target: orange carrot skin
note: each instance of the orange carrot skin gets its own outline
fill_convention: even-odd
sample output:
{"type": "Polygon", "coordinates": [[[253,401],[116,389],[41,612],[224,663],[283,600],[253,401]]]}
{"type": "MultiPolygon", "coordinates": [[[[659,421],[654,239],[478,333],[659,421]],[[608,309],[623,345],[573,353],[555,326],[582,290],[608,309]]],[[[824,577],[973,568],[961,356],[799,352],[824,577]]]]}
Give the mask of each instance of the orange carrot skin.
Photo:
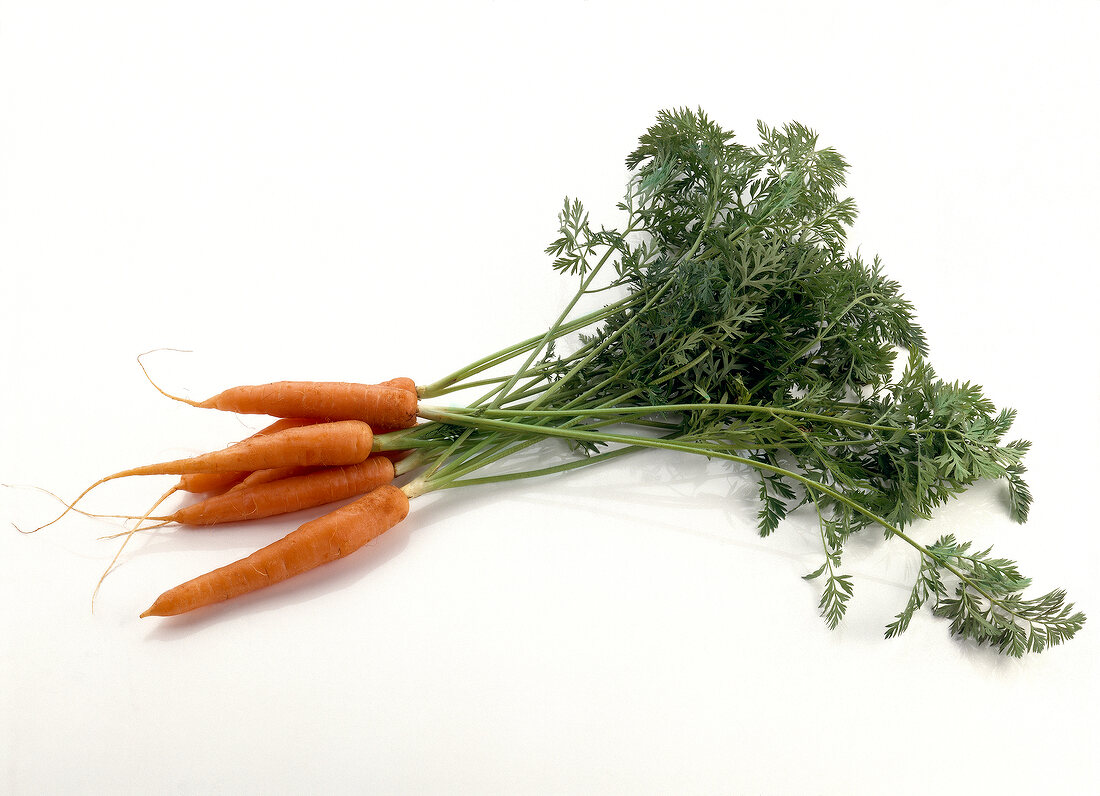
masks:
{"type": "Polygon", "coordinates": [[[391,485],[383,485],[362,498],[318,519],[306,523],[283,538],[243,559],[186,582],[162,594],[141,616],[172,616],[217,603],[264,588],[350,554],[403,520],[408,515],[409,501],[402,491],[391,485]]]}
{"type": "Polygon", "coordinates": [[[182,475],[176,486],[178,490],[193,493],[221,493],[241,483],[250,473],[246,471],[230,471],[226,472],[190,473],[182,475]]]}
{"type": "Polygon", "coordinates": [[[301,427],[315,424],[319,421],[313,418],[297,417],[299,418],[283,418],[279,419],[250,436],[245,440],[270,435],[288,429],[301,427]]]}
{"type": "Polygon", "coordinates": [[[308,474],[246,487],[242,486],[192,505],[182,508],[172,515],[171,520],[185,525],[208,525],[269,517],[315,507],[361,495],[393,480],[394,468],[390,459],[382,456],[372,456],[360,464],[322,469],[308,474]]]}
{"type": "Polygon", "coordinates": [[[415,424],[418,405],[416,393],[394,386],[371,385],[341,382],[279,382],[263,385],[250,385],[231,388],[199,404],[203,408],[212,408],[246,414],[264,414],[280,417],[309,417],[327,420],[361,420],[380,427],[407,428],[415,424]]]}
{"type": "MultiPolygon", "coordinates": [[[[250,475],[250,471],[231,471],[215,473],[192,473],[183,475],[176,486],[178,490],[193,493],[207,493],[222,492],[242,482],[250,475]]],[[[315,424],[317,420],[300,418],[283,418],[262,429],[249,437],[244,441],[258,437],[269,435],[285,429],[315,424]]]]}
{"type": "Polygon", "coordinates": [[[290,466],[285,467],[262,469],[247,473],[245,478],[235,485],[228,491],[238,491],[249,487],[299,476],[305,475],[323,468],[312,466],[290,466]]]}
{"type": "Polygon", "coordinates": [[[336,466],[364,462],[371,453],[373,435],[369,425],[361,421],[347,420],[285,429],[276,433],[246,440],[221,450],[186,459],[158,463],[130,469],[107,477],[112,478],[134,475],[176,474],[253,470],[292,466],[336,466]]]}
{"type": "Polygon", "coordinates": [[[415,393],[417,392],[416,384],[413,379],[406,377],[399,377],[381,382],[380,381],[379,386],[389,386],[394,387],[415,393]]]}

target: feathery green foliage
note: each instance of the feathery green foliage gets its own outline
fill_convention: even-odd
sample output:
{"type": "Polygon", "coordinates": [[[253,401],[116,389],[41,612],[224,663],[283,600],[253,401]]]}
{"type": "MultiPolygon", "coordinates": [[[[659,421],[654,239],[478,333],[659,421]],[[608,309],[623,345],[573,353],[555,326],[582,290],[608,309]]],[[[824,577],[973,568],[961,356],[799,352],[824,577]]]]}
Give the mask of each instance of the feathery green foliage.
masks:
{"type": "Polygon", "coordinates": [[[427,388],[428,396],[449,391],[487,368],[527,355],[517,370],[466,409],[422,409],[434,422],[405,434],[406,439],[444,445],[424,482],[426,490],[540,475],[595,463],[632,448],[660,447],[756,467],[759,477],[758,532],[770,536],[798,506],[811,505],[818,518],[825,562],[808,579],[824,578],[819,608],[829,627],[838,626],[854,593],[852,578],[840,571],[845,543],[872,526],[918,550],[921,563],[909,601],[886,630],[887,638],[902,634],[918,609],[929,603],[954,634],[1012,655],[1037,652],[1073,637],[1085,621],[1059,590],[1028,600],[1016,565],[947,536],[923,546],[905,530],[980,480],[1004,480],[1012,519],[1025,522],[1031,501],[1022,463],[1030,443],[1006,440],[1015,412],[996,409],[975,384],[938,380],[929,362],[927,341],[898,283],[887,278],[877,257],[869,262],[846,251],[846,236],[857,212],[851,199],[841,195],[848,165],[803,125],[758,126],[759,144],[744,145],[698,110],[663,111],[625,161],[633,173],[620,209],[628,216],[622,230],[593,229],[581,201],[567,199],[559,216],[559,236],[548,248],[555,270],[582,279],[577,298],[595,290],[617,290],[622,297],[575,321],[567,320],[574,300],[544,335],[485,358],[427,388]],[[570,456],[563,465],[472,479],[465,476],[548,437],[570,441],[570,456]],[[574,333],[580,341],[562,355],[560,342],[574,333]],[[594,280],[608,264],[613,273],[600,288],[594,280]]]}

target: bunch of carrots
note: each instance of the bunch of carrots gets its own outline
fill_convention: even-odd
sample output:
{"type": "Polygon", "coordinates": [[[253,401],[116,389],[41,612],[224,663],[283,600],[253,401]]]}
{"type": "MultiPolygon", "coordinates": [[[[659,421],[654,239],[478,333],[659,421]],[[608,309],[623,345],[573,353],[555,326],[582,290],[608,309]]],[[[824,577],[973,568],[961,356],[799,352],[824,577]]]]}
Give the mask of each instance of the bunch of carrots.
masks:
{"type": "Polygon", "coordinates": [[[917,552],[920,567],[909,601],[885,631],[888,638],[903,633],[915,611],[927,604],[950,621],[952,633],[1018,656],[1071,639],[1086,621],[1059,589],[1030,600],[1016,563],[973,550],[950,534],[929,545],[911,536],[906,529],[983,478],[1006,483],[1010,516],[1025,522],[1032,497],[1023,478],[1028,441],[1004,441],[1015,413],[995,407],[974,384],[939,380],[926,360],[928,345],[910,304],[879,267],[845,251],[846,231],[856,217],[853,201],[838,194],[848,166],[834,149],[817,147],[817,135],[794,122],[780,129],[759,125],[760,145],[745,146],[699,111],[664,111],[626,161],[632,173],[620,210],[627,216],[622,229],[594,228],[579,201],[564,202],[558,237],[548,248],[555,270],[579,280],[578,289],[546,331],[482,357],[436,381],[418,384],[404,377],[376,384],[291,382],[235,387],[201,402],[162,393],[195,406],[280,419],[224,451],[125,470],[95,482],[137,475],[177,475],[181,478],[144,516],[110,515],[139,521],[121,536],[169,524],[208,525],[267,517],[352,500],[251,555],[164,592],[142,616],[172,616],[251,592],[348,555],[408,516],[409,500],[427,492],[557,474],[653,447],[723,461],[760,480],[759,534],[767,536],[800,506],[813,512],[820,526],[824,564],[806,578],[823,580],[820,611],[831,628],[840,622],[854,590],[841,560],[846,540],[873,526],[917,552]],[[543,466],[503,470],[497,464],[553,439],[565,441],[543,466]],[[432,398],[479,387],[485,391],[463,407],[430,405],[432,398]],[[206,496],[169,514],[153,513],[169,496],[182,491],[206,496]],[[594,293],[613,297],[599,309],[578,315],[577,304],[594,293]],[[896,376],[898,354],[908,357],[896,376]]]}
{"type": "Polygon", "coordinates": [[[410,499],[442,486],[423,477],[396,488],[391,482],[424,464],[429,450],[440,446],[420,442],[421,450],[405,446],[400,431],[416,427],[419,407],[418,390],[412,378],[400,377],[376,384],[337,382],[283,382],[233,387],[201,402],[169,394],[149,380],[165,396],[197,407],[280,418],[247,438],[224,449],[184,459],[148,464],[105,476],[86,488],[58,517],[34,531],[50,526],[72,510],[90,516],[139,520],[135,529],[105,537],[130,539],[137,532],[171,525],[206,526],[268,518],[353,499],[347,504],[304,525],[246,557],[192,579],[161,594],[140,617],[177,615],[253,592],[351,554],[403,520],[409,512],[410,499]],[[176,475],[180,478],[144,515],[95,514],[77,509],[75,504],[97,486],[122,477],[176,475]],[[205,496],[166,515],[153,515],[153,511],[177,491],[205,496]]]}
{"type": "Polygon", "coordinates": [[[231,388],[203,403],[177,398],[196,406],[246,414],[263,414],[282,418],[233,446],[194,457],[137,467],[101,478],[80,496],[108,480],[137,475],[179,475],[180,479],[139,521],[155,520],[163,524],[206,526],[276,516],[358,497],[356,501],[303,525],[282,539],[238,561],[191,580],[162,594],[142,616],[171,616],[234,597],[283,580],[353,552],[404,518],[410,509],[406,492],[392,486],[407,451],[383,450],[373,429],[405,429],[416,423],[417,399],[413,382],[405,377],[374,385],[339,383],[293,382],[231,388]],[[170,495],[180,491],[207,496],[164,517],[151,514],[170,495]]]}

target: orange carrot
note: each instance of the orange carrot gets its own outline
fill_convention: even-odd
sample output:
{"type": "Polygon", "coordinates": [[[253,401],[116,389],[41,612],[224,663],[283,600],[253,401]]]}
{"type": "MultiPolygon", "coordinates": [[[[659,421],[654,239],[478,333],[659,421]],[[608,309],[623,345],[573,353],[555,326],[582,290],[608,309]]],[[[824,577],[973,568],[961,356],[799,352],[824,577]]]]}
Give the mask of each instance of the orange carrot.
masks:
{"type": "MultiPolygon", "coordinates": [[[[107,515],[85,512],[78,508],[72,509],[87,516],[154,521],[158,524],[101,537],[107,539],[130,536],[141,530],[149,530],[175,523],[183,525],[202,526],[264,518],[315,507],[364,494],[385,483],[390,483],[398,473],[392,453],[412,453],[412,451],[376,453],[360,464],[326,468],[284,468],[257,471],[251,475],[258,477],[285,471],[306,470],[303,474],[268,480],[246,480],[226,492],[183,507],[169,515],[155,516],[151,510],[141,517],[133,515],[107,515]]],[[[159,505],[171,492],[160,498],[159,505]]]]}
{"type": "Polygon", "coordinates": [[[417,404],[416,395],[398,387],[337,382],[278,382],[271,384],[231,388],[199,404],[203,408],[213,408],[245,414],[266,414],[278,417],[314,417],[329,420],[362,420],[375,425],[396,428],[408,428],[416,423],[417,404]]]}
{"type": "Polygon", "coordinates": [[[402,491],[391,485],[382,485],[362,498],[323,517],[306,523],[278,541],[259,550],[247,557],[186,582],[162,594],[141,616],[172,616],[227,600],[274,584],[350,554],[404,519],[408,515],[409,501],[402,491]]]}
{"type": "Polygon", "coordinates": [[[211,408],[243,414],[263,414],[279,417],[308,417],[325,420],[360,420],[380,427],[397,428],[409,428],[416,423],[418,403],[416,394],[400,387],[339,382],[278,382],[264,385],[247,385],[230,388],[202,402],[170,395],[162,390],[165,395],[200,408],[211,408]]]}
{"type": "Polygon", "coordinates": [[[399,377],[381,382],[380,381],[379,386],[389,386],[399,388],[413,393],[417,393],[417,388],[413,379],[406,377],[399,377]]]}
{"type": "MultiPolygon", "coordinates": [[[[178,490],[178,486],[172,488],[166,492],[148,509],[143,517],[139,518],[134,531],[127,534],[115,555],[102,574],[93,591],[91,601],[93,613],[94,611],[95,600],[101,586],[108,575],[112,571],[134,532],[141,528],[143,523],[159,505],[178,490]]],[[[73,508],[70,504],[69,508],[73,508]]]]}
{"type": "Polygon", "coordinates": [[[138,362],[150,384],[164,396],[200,408],[212,408],[244,414],[263,414],[286,418],[305,417],[323,420],[361,420],[375,426],[402,429],[416,425],[418,400],[414,382],[406,377],[400,377],[384,384],[365,384],[342,382],[298,382],[286,381],[260,385],[244,385],[231,388],[202,402],[170,394],[154,382],[139,357],[138,362]]]}
{"type": "MultiPolygon", "coordinates": [[[[232,471],[213,473],[192,473],[183,475],[176,486],[177,490],[193,493],[222,492],[242,482],[251,474],[247,471],[232,471]]],[[[277,421],[250,436],[246,440],[268,435],[283,430],[317,423],[315,419],[293,418],[286,418],[277,421]]]]}
{"type": "Polygon", "coordinates": [[[113,479],[139,475],[184,474],[213,472],[248,471],[297,465],[312,466],[337,466],[365,461],[371,452],[373,436],[369,425],[361,421],[347,420],[285,429],[265,436],[248,439],[224,449],[190,458],[146,465],[119,472],[100,479],[83,491],[58,517],[35,530],[40,530],[60,520],[80,500],[95,487],[113,479]]]}
{"type": "Polygon", "coordinates": [[[175,487],[177,491],[183,491],[191,493],[220,493],[242,482],[250,473],[246,471],[230,471],[228,472],[192,473],[182,475],[175,487]]]}
{"type": "Polygon", "coordinates": [[[149,518],[189,525],[208,525],[269,517],[315,507],[364,494],[394,479],[394,464],[384,456],[372,456],[359,464],[322,469],[306,474],[246,487],[242,485],[225,493],[182,508],[170,516],[149,518]]]}
{"type": "Polygon", "coordinates": [[[257,470],[247,474],[246,477],[227,491],[238,491],[245,488],[257,485],[281,480],[293,477],[305,475],[321,468],[313,466],[286,466],[288,467],[270,468],[257,470]]]}
{"type": "Polygon", "coordinates": [[[341,465],[362,462],[370,455],[373,439],[370,426],[363,421],[345,420],[287,429],[273,434],[246,440],[221,450],[183,459],[140,466],[112,475],[107,479],[135,475],[178,474],[255,470],[296,465],[341,465]]]}

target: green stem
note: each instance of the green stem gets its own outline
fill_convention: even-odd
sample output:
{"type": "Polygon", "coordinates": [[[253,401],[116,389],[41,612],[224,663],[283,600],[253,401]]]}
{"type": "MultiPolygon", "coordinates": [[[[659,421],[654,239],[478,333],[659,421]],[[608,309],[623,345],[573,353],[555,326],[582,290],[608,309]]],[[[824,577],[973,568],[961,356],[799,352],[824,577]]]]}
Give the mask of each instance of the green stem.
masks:
{"type": "MultiPolygon", "coordinates": [[[[533,346],[520,371],[528,369],[547,344],[558,337],[558,331],[597,275],[617,249],[609,246],[597,263],[588,272],[576,293],[543,336],[540,342],[533,346]]],[[[499,405],[521,376],[518,371],[503,387],[499,388],[499,393],[490,405],[494,408],[499,405]]],[[[628,225],[622,236],[629,235],[635,228],[633,219],[628,225]]]]}
{"type": "MultiPolygon", "coordinates": [[[[436,381],[418,388],[418,394],[424,398],[436,397],[449,388],[465,379],[482,372],[522,354],[543,343],[546,335],[541,333],[475,361],[436,381]]],[[[570,334],[607,318],[638,300],[638,296],[630,295],[562,325],[559,330],[559,336],[570,334]]]]}
{"type": "MultiPolygon", "coordinates": [[[[453,480],[520,451],[540,441],[540,438],[536,437],[516,442],[511,439],[492,446],[491,450],[484,453],[478,451],[491,445],[491,440],[487,439],[469,453],[465,461],[457,461],[450,463],[436,474],[435,480],[453,480]]],[[[572,427],[582,422],[584,415],[579,413],[566,422],[562,427],[572,427]]],[[[620,419],[612,419],[601,423],[586,424],[586,428],[597,428],[610,424],[618,423],[620,419]]],[[[541,424],[531,424],[535,427],[541,427],[541,424]]]]}
{"type": "MultiPolygon", "coordinates": [[[[580,415],[595,417],[623,415],[627,416],[636,415],[679,413],[687,411],[707,411],[740,412],[751,414],[762,413],[777,416],[795,417],[804,420],[875,431],[898,431],[898,427],[867,423],[833,416],[763,405],[720,403],[687,403],[679,404],[570,409],[552,409],[542,410],[534,408],[515,409],[491,408],[452,408],[445,411],[488,417],[564,417],[580,415]]],[[[906,430],[912,433],[949,433],[962,434],[956,429],[916,428],[906,430]]],[[[438,411],[444,408],[421,404],[421,416],[428,417],[424,412],[438,411]]]]}
{"type": "Polygon", "coordinates": [[[861,514],[882,527],[891,535],[900,538],[923,555],[936,562],[990,602],[1021,621],[1029,621],[1007,607],[947,559],[939,556],[879,515],[831,487],[793,471],[753,459],[703,447],[679,443],[675,440],[590,432],[559,427],[543,427],[533,428],[524,424],[480,418],[473,420],[462,415],[445,412],[432,412],[424,416],[439,415],[432,418],[460,425],[466,424],[515,433],[532,433],[569,439],[661,449],[702,455],[734,462],[789,478],[801,484],[806,488],[827,496],[861,514]]]}
{"type": "Polygon", "coordinates": [[[455,479],[439,484],[437,488],[442,489],[489,484],[542,476],[571,470],[604,461],[637,451],[637,447],[622,447],[612,451],[608,451],[581,459],[553,466],[533,470],[467,479],[455,479]]]}
{"type": "MultiPolygon", "coordinates": [[[[673,283],[674,279],[671,275],[665,282],[646,302],[642,307],[579,362],[572,367],[561,379],[553,384],[532,403],[533,408],[540,405],[559,391],[589,362],[606,349],[616,340],[642,315],[657,302],[673,283]]],[[[708,205],[707,214],[702,223],[696,238],[691,247],[678,258],[677,265],[681,264],[689,259],[701,244],[713,220],[716,211],[713,195],[708,205]]],[[[624,235],[630,232],[630,227],[624,235]]],[[[712,189],[712,194],[716,189],[712,189]]]]}

